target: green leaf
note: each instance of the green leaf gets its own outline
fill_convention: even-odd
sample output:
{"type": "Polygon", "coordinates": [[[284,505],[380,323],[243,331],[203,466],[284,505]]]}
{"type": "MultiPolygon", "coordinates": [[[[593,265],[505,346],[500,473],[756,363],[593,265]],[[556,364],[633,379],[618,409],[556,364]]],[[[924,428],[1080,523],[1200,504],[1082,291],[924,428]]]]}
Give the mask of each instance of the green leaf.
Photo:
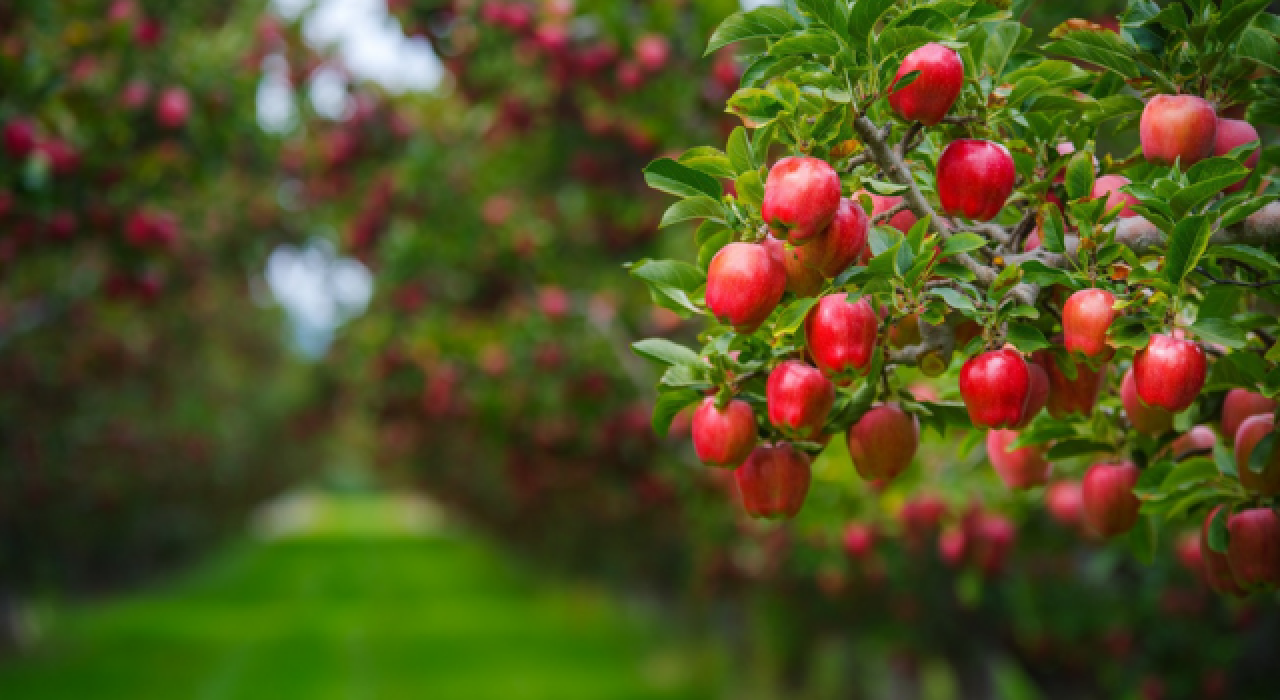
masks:
{"type": "Polygon", "coordinates": [[[1262,475],[1267,469],[1270,464],[1276,441],[1276,433],[1273,431],[1264,436],[1257,442],[1249,456],[1248,468],[1250,472],[1256,475],[1262,475]]]}
{"type": "Polygon", "coordinates": [[[858,0],[853,6],[849,16],[848,31],[850,37],[859,42],[865,41],[884,14],[896,4],[897,0],[858,0]]]}
{"type": "Polygon", "coordinates": [[[1227,526],[1227,519],[1229,512],[1229,508],[1223,505],[1214,515],[1210,524],[1208,540],[1209,546],[1212,551],[1222,554],[1227,552],[1229,537],[1227,526]]]}
{"type": "Polygon", "coordinates": [[[1244,330],[1230,320],[1222,318],[1205,318],[1198,320],[1191,326],[1191,330],[1203,339],[1210,342],[1215,343],[1234,349],[1244,348],[1247,344],[1244,330]]]}
{"type": "Polygon", "coordinates": [[[1243,0],[1221,14],[1214,29],[1215,37],[1224,44],[1229,44],[1247,28],[1251,22],[1270,5],[1272,0],[1243,0]]]}
{"type": "Polygon", "coordinates": [[[773,38],[798,28],[798,23],[785,9],[774,7],[764,7],[752,11],[735,13],[726,18],[713,33],[704,55],[708,55],[725,46],[744,40],[756,38],[773,38]]]}
{"type": "Polygon", "coordinates": [[[722,230],[703,241],[699,248],[697,259],[697,264],[700,270],[707,270],[715,255],[725,246],[732,241],[732,232],[728,230],[722,230]]]}
{"type": "Polygon", "coordinates": [[[892,196],[900,194],[908,190],[909,186],[872,179],[863,180],[865,187],[878,195],[885,196],[892,196]]]}
{"type": "Polygon", "coordinates": [[[1262,273],[1272,274],[1280,273],[1280,262],[1275,257],[1263,250],[1251,246],[1240,244],[1226,244],[1211,246],[1206,253],[1209,258],[1224,258],[1243,263],[1262,273]]]}
{"type": "Polygon", "coordinates": [[[1243,59],[1280,72],[1280,46],[1278,46],[1276,38],[1266,31],[1256,27],[1248,27],[1242,32],[1240,40],[1236,47],[1235,55],[1243,59]]]}
{"type": "Polygon", "coordinates": [[[1040,222],[1041,242],[1046,251],[1054,253],[1065,253],[1065,226],[1060,208],[1055,204],[1050,202],[1042,205],[1040,222]]]}
{"type": "Polygon", "coordinates": [[[1062,285],[1068,287],[1072,287],[1073,281],[1068,273],[1056,268],[1051,268],[1036,260],[1029,260],[1021,264],[1024,275],[1024,281],[1041,286],[1062,285]]]}
{"type": "Polygon", "coordinates": [[[1254,391],[1267,377],[1268,368],[1265,360],[1254,353],[1234,352],[1214,361],[1203,391],[1221,391],[1233,388],[1247,388],[1254,391]]]}
{"type": "Polygon", "coordinates": [[[660,158],[650,163],[644,170],[646,183],[652,188],[680,197],[697,197],[703,195],[713,200],[718,200],[723,194],[720,183],[713,177],[668,158],[660,158]]]}
{"type": "Polygon", "coordinates": [[[695,365],[700,362],[699,355],[691,349],[663,338],[649,338],[632,343],[632,349],[637,355],[669,365],[695,365]]]}
{"type": "Polygon", "coordinates": [[[848,6],[844,0],[796,0],[796,6],[803,12],[842,36],[848,36],[848,6]]]}
{"type": "Polygon", "coordinates": [[[777,40],[770,49],[769,53],[773,56],[804,55],[811,55],[819,57],[826,57],[833,56],[840,52],[840,41],[837,35],[826,29],[808,29],[789,34],[777,40]]]}
{"type": "Polygon", "coordinates": [[[714,147],[704,146],[691,149],[680,156],[679,163],[714,178],[725,179],[733,179],[737,174],[730,161],[724,153],[714,147]]]}
{"type": "Polygon", "coordinates": [[[1116,347],[1126,347],[1139,350],[1147,346],[1150,339],[1151,333],[1141,319],[1135,318],[1121,318],[1112,323],[1108,336],[1109,342],[1116,347]]]}
{"type": "Polygon", "coordinates": [[[1065,176],[1066,187],[1069,199],[1076,200],[1091,196],[1095,177],[1095,168],[1093,160],[1093,154],[1087,150],[1082,150],[1076,152],[1069,161],[1065,176]]]}
{"type": "Polygon", "coordinates": [[[1244,220],[1277,199],[1277,194],[1253,196],[1240,203],[1230,207],[1223,214],[1219,226],[1223,228],[1230,227],[1244,220]]]}
{"type": "Polygon", "coordinates": [[[800,328],[810,310],[820,300],[816,296],[795,300],[785,308],[779,315],[774,327],[774,335],[779,336],[794,333],[800,328]]]}
{"type": "Polygon", "coordinates": [[[1167,491],[1171,491],[1217,478],[1219,474],[1217,466],[1212,458],[1202,456],[1183,460],[1176,465],[1162,482],[1161,487],[1167,491]]]}
{"type": "Polygon", "coordinates": [[[666,391],[660,394],[654,406],[651,423],[654,431],[660,438],[665,438],[676,415],[691,405],[698,402],[703,398],[701,393],[690,389],[681,389],[673,391],[666,391]]]}
{"type": "Polygon", "coordinates": [[[721,222],[725,222],[725,212],[721,203],[709,197],[703,196],[697,196],[677,202],[667,209],[663,216],[659,226],[663,228],[674,224],[693,219],[704,218],[721,222]]]}
{"type": "Polygon", "coordinates": [[[1132,79],[1140,76],[1139,64],[1137,60],[1137,47],[1124,39],[1119,34],[1106,30],[1081,29],[1067,32],[1057,41],[1043,47],[1045,51],[1079,59],[1113,71],[1126,78],[1132,79]]]}
{"type": "Polygon", "coordinates": [[[939,287],[929,290],[931,294],[943,300],[951,309],[963,312],[967,311],[971,312],[976,310],[973,300],[959,291],[948,287],[939,287]]]}
{"type": "Polygon", "coordinates": [[[1023,39],[1030,36],[1032,30],[1023,27],[1022,23],[1015,21],[1007,21],[985,25],[987,39],[982,59],[984,65],[989,69],[991,78],[998,81],[1001,77],[1012,55],[1023,39]]]}
{"type": "Polygon", "coordinates": [[[1191,184],[1175,193],[1168,203],[1175,219],[1184,215],[1200,206],[1227,187],[1248,176],[1250,171],[1231,158],[1217,157],[1198,162],[1188,170],[1187,176],[1191,184]]]}
{"type": "Polygon", "coordinates": [[[890,27],[881,32],[876,43],[876,48],[882,60],[891,58],[898,54],[914,50],[925,44],[943,38],[934,31],[920,27],[890,27]]]}
{"type": "Polygon", "coordinates": [[[1174,287],[1180,286],[1187,273],[1194,268],[1207,248],[1211,232],[1210,222],[1204,215],[1186,217],[1178,221],[1171,236],[1165,262],[1164,279],[1174,287]]]}
{"type": "Polygon", "coordinates": [[[634,264],[630,271],[633,276],[651,283],[664,285],[671,288],[688,292],[695,290],[705,283],[705,275],[693,265],[682,261],[670,260],[659,260],[655,261],[646,259],[634,264]]]}
{"type": "Polygon", "coordinates": [[[792,108],[780,97],[771,91],[758,88],[747,87],[738,89],[728,101],[726,111],[733,114],[750,118],[754,122],[764,124],[776,119],[779,115],[789,112],[792,108]]]}
{"type": "Polygon", "coordinates": [[[733,130],[728,140],[727,147],[727,154],[732,166],[737,173],[743,173],[757,167],[755,163],[751,145],[745,128],[740,126],[733,130]]]}
{"type": "Polygon", "coordinates": [[[954,235],[947,239],[942,250],[942,256],[947,257],[980,249],[985,248],[988,241],[978,234],[967,232],[954,235]]]}
{"type": "Polygon", "coordinates": [[[1075,457],[1100,453],[1112,453],[1116,449],[1113,445],[1082,438],[1068,440],[1057,443],[1049,450],[1046,456],[1051,462],[1075,457]]]}
{"type": "Polygon", "coordinates": [[[735,182],[735,186],[738,199],[741,203],[753,209],[759,209],[762,204],[765,190],[759,170],[752,170],[742,174],[735,182]]]}
{"type": "Polygon", "coordinates": [[[1008,323],[1007,340],[1024,353],[1030,353],[1050,347],[1050,344],[1041,331],[1034,326],[1022,323],[1008,323]]]}

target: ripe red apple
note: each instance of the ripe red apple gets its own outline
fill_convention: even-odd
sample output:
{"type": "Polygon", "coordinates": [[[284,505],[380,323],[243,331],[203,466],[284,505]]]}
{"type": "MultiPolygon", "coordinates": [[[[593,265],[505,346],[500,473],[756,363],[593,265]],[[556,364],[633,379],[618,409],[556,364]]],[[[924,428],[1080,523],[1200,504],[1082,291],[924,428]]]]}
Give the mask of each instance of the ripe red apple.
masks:
{"type": "Polygon", "coordinates": [[[554,321],[560,321],[567,317],[571,310],[572,302],[570,295],[561,287],[553,285],[547,285],[538,289],[538,302],[541,313],[548,319],[554,321]]]}
{"type": "Polygon", "coordinates": [[[5,150],[13,160],[24,160],[36,149],[38,142],[37,131],[35,123],[28,119],[18,118],[5,123],[2,136],[3,143],[5,150]]]}
{"type": "Polygon", "coordinates": [[[1161,165],[1171,165],[1180,160],[1181,167],[1185,169],[1211,155],[1215,142],[1218,118],[1212,105],[1202,98],[1190,95],[1156,95],[1145,105],[1140,122],[1140,138],[1144,156],[1149,162],[1161,165]]]}
{"type": "Polygon", "coordinates": [[[1074,528],[1080,524],[1083,510],[1082,488],[1080,482],[1066,481],[1059,481],[1051,484],[1046,488],[1045,495],[1046,507],[1053,518],[1061,524],[1074,528]]]}
{"type": "Polygon", "coordinates": [[[929,43],[909,53],[902,62],[894,79],[894,85],[908,73],[915,71],[920,72],[913,82],[900,89],[895,89],[891,86],[888,100],[892,109],[905,120],[918,121],[927,126],[934,126],[943,119],[961,93],[964,83],[964,67],[961,58],[954,50],[937,43],[929,43]]]}
{"type": "Polygon", "coordinates": [[[1277,407],[1277,402],[1253,391],[1237,388],[1229,391],[1225,397],[1220,420],[1220,427],[1222,436],[1228,443],[1233,442],[1240,426],[1246,418],[1255,415],[1273,413],[1277,407]]]}
{"type": "Polygon", "coordinates": [[[1204,563],[1201,553],[1200,536],[1197,531],[1184,531],[1177,539],[1175,543],[1175,554],[1180,564],[1196,577],[1204,577],[1204,563]]]}
{"type": "Polygon", "coordinates": [[[1074,363],[1077,378],[1071,379],[1058,367],[1057,363],[1047,351],[1038,351],[1035,355],[1035,363],[1046,370],[1049,382],[1048,412],[1056,419],[1063,419],[1073,415],[1088,417],[1092,415],[1097,399],[1106,377],[1106,365],[1102,364],[1096,371],[1083,363],[1074,363]]]}
{"type": "Polygon", "coordinates": [[[876,539],[876,530],[871,526],[860,523],[852,523],[845,528],[843,540],[844,549],[851,558],[859,560],[869,555],[874,547],[876,539]]]}
{"type": "Polygon", "coordinates": [[[1138,396],[1147,404],[1174,413],[1178,413],[1190,407],[1202,389],[1207,375],[1207,361],[1203,348],[1191,341],[1158,334],[1151,336],[1148,346],[1137,353],[1133,363],[1133,375],[1138,396]]]}
{"type": "Polygon", "coordinates": [[[637,41],[634,48],[636,59],[642,68],[651,73],[655,73],[661,70],[666,66],[671,52],[670,45],[666,38],[660,35],[650,34],[640,37],[637,41]]]}
{"type": "Polygon", "coordinates": [[[182,87],[169,87],[162,92],[156,103],[156,120],[162,126],[169,129],[179,129],[185,125],[189,117],[191,109],[191,102],[188,93],[182,87]]]}
{"type": "Polygon", "coordinates": [[[1023,416],[1030,397],[1032,380],[1027,364],[1020,354],[1010,348],[982,353],[965,361],[961,371],[959,381],[959,389],[971,420],[976,427],[1007,428],[1018,424],[1023,416]]]}
{"type": "Polygon", "coordinates": [[[763,245],[738,242],[728,244],[713,257],[708,269],[706,287],[706,304],[720,322],[733,326],[739,333],[752,333],[774,310],[786,289],[787,279],[784,264],[763,245]]]}
{"type": "Polygon", "coordinates": [[[723,410],[718,409],[716,397],[706,397],[694,412],[692,422],[692,438],[696,453],[703,463],[712,466],[737,467],[748,457],[756,445],[757,439],[755,418],[751,406],[745,401],[738,399],[730,400],[723,410]]]}
{"type": "Polygon", "coordinates": [[[1270,508],[1251,508],[1232,515],[1228,521],[1229,540],[1227,558],[1234,578],[1245,590],[1272,589],[1280,585],[1280,517],[1270,508]]]}
{"type": "Polygon", "coordinates": [[[1050,472],[1050,464],[1043,456],[1042,448],[1035,446],[1024,447],[1010,450],[1009,446],[1018,438],[1019,433],[1011,430],[992,430],[987,433],[986,446],[988,457],[997,474],[1010,490],[1024,490],[1047,483],[1050,472]]]}
{"type": "Polygon", "coordinates": [[[804,244],[827,228],[836,216],[841,201],[841,183],[838,175],[830,165],[822,160],[810,157],[787,157],[778,161],[769,171],[762,206],[762,217],[778,236],[794,244],[804,244]]]}
{"type": "Polygon", "coordinates": [[[1114,309],[1115,297],[1111,292],[1101,289],[1094,288],[1076,291],[1063,306],[1062,317],[1064,344],[1069,352],[1078,352],[1090,358],[1097,358],[1111,352],[1107,344],[1107,336],[1110,326],[1119,315],[1114,309]]]}
{"type": "Polygon", "coordinates": [[[1140,205],[1140,200],[1135,196],[1119,189],[1131,183],[1127,177],[1112,174],[1102,176],[1096,179],[1092,191],[1091,199],[1097,199],[1105,196],[1107,200],[1105,207],[1107,211],[1120,210],[1118,218],[1126,218],[1138,215],[1130,209],[1130,205],[1140,205]]]}
{"type": "Polygon", "coordinates": [[[916,496],[905,502],[899,512],[898,517],[909,544],[918,542],[938,528],[948,509],[946,503],[939,498],[935,496],[925,494],[916,496]]]}
{"type": "Polygon", "coordinates": [[[909,466],[919,446],[919,427],[917,419],[904,411],[897,404],[884,404],[872,408],[865,414],[847,432],[848,448],[855,468],[862,479],[891,481],[909,466]]]}
{"type": "Polygon", "coordinates": [[[851,199],[841,199],[834,219],[830,225],[810,243],[800,248],[801,258],[810,266],[818,269],[824,277],[831,278],[836,277],[853,263],[867,246],[870,219],[862,208],[851,199]]]}
{"type": "Polygon", "coordinates": [[[879,321],[866,296],[853,303],[849,303],[847,292],[837,292],[823,297],[810,312],[805,322],[805,336],[809,353],[817,367],[829,375],[865,374],[870,365],[872,353],[876,344],[879,321]]]}
{"type": "Polygon", "coordinates": [[[1126,533],[1138,523],[1140,503],[1132,491],[1140,475],[1138,468],[1130,463],[1093,465],[1087,472],[1082,482],[1082,504],[1085,523],[1097,534],[1108,537],[1126,533]]]}
{"type": "Polygon", "coordinates": [[[1189,431],[1175,439],[1171,445],[1171,451],[1175,459],[1180,459],[1192,453],[1201,452],[1212,449],[1216,443],[1216,435],[1208,426],[1198,425],[1192,427],[1189,431]]]}
{"type": "Polygon", "coordinates": [[[1174,416],[1165,410],[1147,405],[1140,397],[1137,390],[1133,370],[1129,369],[1123,379],[1121,389],[1121,397],[1126,415],[1135,430],[1150,435],[1157,435],[1172,430],[1174,416]]]}
{"type": "Polygon", "coordinates": [[[1212,522],[1216,514],[1225,506],[1219,505],[1210,511],[1201,526],[1199,541],[1204,573],[1210,588],[1217,592],[1238,596],[1244,595],[1244,591],[1236,580],[1229,563],[1227,555],[1212,550],[1209,543],[1209,536],[1212,522]]]}
{"type": "Polygon", "coordinates": [[[970,139],[958,139],[947,145],[937,163],[937,189],[941,205],[946,214],[978,221],[988,221],[998,215],[1013,190],[1016,175],[1014,162],[1009,152],[1003,145],[984,140],[970,139]]]}
{"type": "Polygon", "coordinates": [[[821,291],[824,281],[821,271],[806,263],[806,252],[818,243],[815,242],[803,247],[788,248],[786,244],[769,234],[762,243],[777,258],[782,261],[785,270],[787,290],[800,297],[810,297],[821,291]]]}
{"type": "MultiPolygon", "coordinates": [[[[1212,156],[1224,156],[1234,149],[1254,141],[1260,141],[1260,137],[1256,129],[1247,121],[1236,119],[1218,118],[1214,146],[1212,156]]],[[[1244,165],[1251,170],[1255,169],[1260,156],[1260,148],[1252,153],[1246,160],[1244,165]]],[[[1228,193],[1238,191],[1244,187],[1248,178],[1247,176],[1236,183],[1223,190],[1228,193]]]]}
{"type": "Polygon", "coordinates": [[[1263,437],[1275,431],[1275,420],[1273,414],[1261,414],[1248,417],[1240,424],[1235,437],[1235,455],[1238,475],[1241,485],[1250,491],[1267,496],[1280,495],[1280,449],[1274,449],[1262,473],[1256,475],[1249,467],[1250,458],[1254,450],[1263,437]]]}
{"type": "Polygon", "coordinates": [[[769,375],[766,385],[766,395],[768,414],[771,423],[779,429],[806,440],[816,439],[821,433],[835,398],[835,386],[817,369],[797,360],[787,360],[775,367],[769,375]]]}
{"type": "Polygon", "coordinates": [[[1045,407],[1048,401],[1050,393],[1050,385],[1048,375],[1041,365],[1028,361],[1027,366],[1030,379],[1030,386],[1027,403],[1021,419],[1012,428],[1020,430],[1028,426],[1045,407]]]}
{"type": "Polygon", "coordinates": [[[774,445],[762,445],[755,448],[740,467],[734,473],[744,508],[751,517],[769,519],[788,519],[794,517],[803,505],[809,489],[811,477],[810,458],[787,442],[774,445]]]}

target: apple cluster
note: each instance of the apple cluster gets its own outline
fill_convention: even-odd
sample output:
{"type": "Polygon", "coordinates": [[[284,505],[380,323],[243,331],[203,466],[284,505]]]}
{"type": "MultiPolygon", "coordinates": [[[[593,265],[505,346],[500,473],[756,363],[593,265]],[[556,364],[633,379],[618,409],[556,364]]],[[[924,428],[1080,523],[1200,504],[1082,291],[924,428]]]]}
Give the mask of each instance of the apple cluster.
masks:
{"type": "MultiPolygon", "coordinates": [[[[745,512],[757,518],[788,519],[800,514],[813,483],[814,459],[836,459],[828,445],[839,432],[857,475],[882,485],[901,476],[921,449],[921,425],[985,432],[987,456],[998,478],[1012,491],[1045,487],[1046,503],[1078,493],[1080,521],[1097,537],[1129,536],[1139,550],[1150,548],[1158,522],[1204,512],[1203,561],[1236,591],[1280,587],[1280,530],[1271,499],[1280,487],[1280,452],[1273,451],[1275,398],[1280,391],[1274,320],[1248,310],[1269,302],[1280,268],[1267,250],[1279,234],[1274,187],[1259,177],[1260,137],[1245,112],[1273,83],[1247,87],[1244,77],[1269,59],[1244,52],[1224,86],[1189,95],[1160,64],[1147,79],[1135,79],[1129,65],[1102,61],[1086,47],[1100,43],[1140,55],[1128,32],[1072,21],[1055,31],[1048,52],[1080,58],[1094,73],[1057,59],[1022,57],[1016,67],[992,63],[993,44],[975,45],[961,16],[954,36],[918,42],[869,71],[840,63],[814,72],[829,55],[817,35],[839,47],[858,35],[898,42],[911,14],[863,27],[842,3],[816,3],[795,12],[764,10],[732,16],[713,36],[709,51],[743,40],[767,39],[762,58],[727,104],[745,126],[731,134],[724,152],[703,147],[649,164],[649,185],[684,199],[670,208],[662,224],[700,218],[698,268],[645,260],[632,268],[664,306],[715,318],[701,353],[655,339],[635,344],[639,354],[669,365],[654,415],[660,430],[681,407],[693,404],[692,443],[703,464],[733,469],[745,512]],[[1140,150],[1129,156],[1102,153],[1095,141],[1097,125],[1115,114],[1136,123],[1140,150]],[[906,390],[897,373],[908,371],[954,385],[906,390]],[[1096,110],[1081,123],[1071,123],[1074,108],[1096,110]],[[1221,414],[1218,433],[1196,422],[1221,414]],[[959,405],[936,399],[958,393],[959,405]]],[[[1162,23],[1130,9],[1125,27],[1162,23]]],[[[1151,61],[1181,61],[1172,48],[1151,61]]]]}

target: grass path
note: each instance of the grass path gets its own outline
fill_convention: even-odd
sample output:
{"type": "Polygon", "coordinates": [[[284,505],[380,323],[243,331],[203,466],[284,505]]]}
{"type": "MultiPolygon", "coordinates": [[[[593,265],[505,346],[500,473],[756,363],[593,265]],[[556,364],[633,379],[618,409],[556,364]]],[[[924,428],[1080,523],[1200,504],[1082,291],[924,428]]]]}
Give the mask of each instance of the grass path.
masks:
{"type": "Polygon", "coordinates": [[[107,603],[58,612],[38,649],[0,665],[0,698],[35,700],[67,699],[326,700],[454,700],[614,700],[709,697],[704,684],[693,680],[685,651],[593,591],[547,588],[504,562],[499,555],[474,541],[405,531],[388,502],[366,500],[322,504],[319,516],[311,509],[307,534],[234,544],[205,564],[162,589],[107,603]]]}

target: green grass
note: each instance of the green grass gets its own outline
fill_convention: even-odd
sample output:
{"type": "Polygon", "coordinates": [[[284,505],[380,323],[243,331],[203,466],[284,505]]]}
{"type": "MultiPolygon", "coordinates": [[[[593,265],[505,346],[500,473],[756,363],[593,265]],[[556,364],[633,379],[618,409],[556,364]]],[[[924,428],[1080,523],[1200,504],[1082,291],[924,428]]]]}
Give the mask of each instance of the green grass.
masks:
{"type": "Polygon", "coordinates": [[[374,523],[386,509],[367,501],[329,508],[312,535],[267,543],[246,541],[227,548],[204,565],[156,591],[106,603],[58,610],[37,649],[0,664],[0,697],[31,700],[143,698],[244,699],[318,699],[613,700],[709,697],[706,680],[690,665],[693,656],[647,622],[625,613],[616,603],[590,590],[548,587],[503,561],[501,556],[472,540],[398,533],[392,517],[384,527],[344,528],[341,523],[374,523]]]}

